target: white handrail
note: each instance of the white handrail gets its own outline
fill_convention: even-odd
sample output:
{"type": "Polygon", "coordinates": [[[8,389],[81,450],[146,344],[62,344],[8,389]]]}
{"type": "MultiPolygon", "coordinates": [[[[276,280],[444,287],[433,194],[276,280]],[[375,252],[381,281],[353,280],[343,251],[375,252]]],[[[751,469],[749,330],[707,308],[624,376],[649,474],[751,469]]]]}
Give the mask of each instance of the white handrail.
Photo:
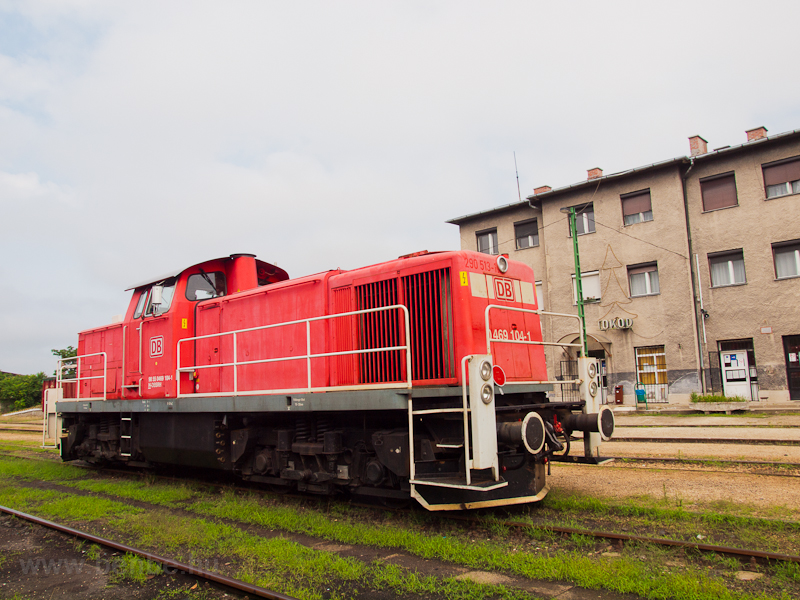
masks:
{"type": "MultiPolygon", "coordinates": [[[[539,310],[527,309],[515,307],[489,304],[485,310],[486,344],[487,354],[492,354],[491,349],[491,343],[500,343],[530,345],[573,347],[581,348],[582,344],[554,342],[549,342],[530,340],[512,340],[496,338],[492,336],[489,320],[489,314],[491,309],[495,309],[549,316],[572,318],[576,319],[578,324],[580,339],[583,339],[583,323],[578,315],[563,313],[556,313],[539,310]]],[[[509,385],[530,384],[579,384],[582,382],[579,378],[572,380],[550,380],[515,382],[508,382],[509,385]]]]}
{"type": "MultiPolygon", "coordinates": [[[[77,383],[76,390],[76,399],[80,398],[81,380],[103,379],[102,400],[106,400],[107,378],[107,352],[98,352],[96,353],[88,354],[65,358],[58,359],[58,366],[56,371],[57,383],[57,388],[63,388],[63,383],[77,383]],[[95,376],[87,376],[81,377],[81,359],[95,356],[103,356],[103,374],[95,376]],[[76,368],[76,378],[65,379],[62,377],[64,369],[71,369],[76,368]],[[69,366],[63,363],[76,361],[76,365],[69,366]]],[[[89,398],[93,398],[90,389],[90,394],[89,398]]]]}
{"type": "Polygon", "coordinates": [[[193,372],[199,369],[233,367],[233,392],[219,392],[203,393],[203,396],[255,395],[266,393],[279,393],[283,394],[346,390],[399,388],[410,389],[412,385],[410,319],[407,307],[400,304],[340,313],[242,329],[209,334],[182,339],[177,342],[177,365],[175,378],[177,389],[177,397],[192,397],[194,393],[180,393],[180,373],[193,372]],[[403,311],[406,345],[376,348],[317,353],[311,353],[311,322],[398,309],[403,311]],[[406,382],[316,387],[312,386],[311,359],[345,355],[353,355],[394,351],[404,350],[406,354],[406,382]],[[306,324],[306,354],[294,356],[244,361],[239,361],[237,354],[237,335],[250,332],[301,324],[306,324]],[[246,365],[290,361],[305,360],[307,367],[307,387],[303,388],[255,390],[238,391],[238,367],[246,365]],[[233,336],[233,362],[181,367],[181,343],[219,337],[228,335],[233,336]]]}

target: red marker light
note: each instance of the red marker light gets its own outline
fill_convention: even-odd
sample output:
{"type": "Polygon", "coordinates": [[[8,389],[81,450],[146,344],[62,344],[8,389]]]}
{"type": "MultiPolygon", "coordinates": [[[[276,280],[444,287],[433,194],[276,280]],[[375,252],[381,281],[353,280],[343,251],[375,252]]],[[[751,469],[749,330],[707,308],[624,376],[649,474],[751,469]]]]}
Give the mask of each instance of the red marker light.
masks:
{"type": "Polygon", "coordinates": [[[493,376],[495,384],[501,387],[506,384],[506,376],[502,368],[496,365],[493,368],[493,376]]]}

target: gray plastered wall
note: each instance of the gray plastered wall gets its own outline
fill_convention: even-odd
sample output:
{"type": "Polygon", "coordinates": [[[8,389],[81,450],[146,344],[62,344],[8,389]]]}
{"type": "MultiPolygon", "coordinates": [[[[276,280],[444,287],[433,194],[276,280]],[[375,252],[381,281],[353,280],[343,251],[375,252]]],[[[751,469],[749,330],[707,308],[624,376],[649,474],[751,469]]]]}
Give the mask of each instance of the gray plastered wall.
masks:
{"type": "MultiPolygon", "coordinates": [[[[709,361],[709,353],[717,353],[719,340],[753,340],[761,400],[780,402],[789,400],[783,336],[800,334],[800,277],[776,280],[772,244],[800,239],[800,193],[766,200],[762,164],[800,155],[800,130],[689,158],[684,157],[531,196],[532,209],[527,201],[452,220],[461,227],[461,249],[477,249],[476,232],[496,227],[500,252],[531,266],[543,289],[543,309],[553,312],[578,314],[573,295],[573,248],[563,208],[593,203],[596,232],[578,236],[582,273],[600,272],[601,300],[584,306],[590,350],[605,350],[609,398],[615,384],[623,384],[626,403],[633,403],[633,386],[636,382],[636,347],[664,346],[670,403],[686,403],[691,393],[702,391],[702,380],[720,382],[718,356],[709,361]],[[725,287],[711,288],[708,253],[742,249],[748,283],[725,287]],[[699,180],[727,172],[735,173],[738,206],[704,212],[699,180]],[[654,220],[624,226],[621,196],[649,188],[654,220]],[[657,263],[660,293],[646,296],[630,297],[629,266],[657,263]],[[513,224],[533,218],[538,220],[539,246],[516,250],[513,224]],[[631,318],[632,328],[600,331],[600,319],[631,318]],[[709,318],[700,317],[700,292],[709,318]],[[772,333],[762,333],[762,327],[771,327],[772,333]],[[700,267],[693,282],[695,263],[700,267]]],[[[572,342],[578,336],[575,321],[544,319],[545,340],[572,342]]],[[[551,378],[559,373],[559,362],[567,357],[559,348],[545,351],[551,378]]]]}

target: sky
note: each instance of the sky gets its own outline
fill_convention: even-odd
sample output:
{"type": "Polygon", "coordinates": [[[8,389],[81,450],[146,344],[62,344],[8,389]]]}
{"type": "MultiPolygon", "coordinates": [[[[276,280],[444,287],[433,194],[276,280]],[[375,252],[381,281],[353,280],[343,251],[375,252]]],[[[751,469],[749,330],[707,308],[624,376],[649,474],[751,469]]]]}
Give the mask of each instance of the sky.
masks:
{"type": "Polygon", "coordinates": [[[522,198],[540,185],[558,187],[585,180],[588,168],[601,167],[606,174],[689,154],[688,136],[703,135],[711,149],[746,142],[745,130],[764,125],[771,135],[800,128],[800,81],[792,67],[800,53],[800,38],[791,31],[800,18],[799,2],[491,2],[445,1],[172,2],[71,0],[20,2],[0,0],[0,371],[28,374],[56,368],[50,350],[77,344],[77,331],[109,323],[128,308],[130,284],[216,257],[247,251],[298,276],[336,268],[357,268],[416,251],[460,249],[458,228],[446,220],[519,200],[513,156],[515,152],[522,198]]]}

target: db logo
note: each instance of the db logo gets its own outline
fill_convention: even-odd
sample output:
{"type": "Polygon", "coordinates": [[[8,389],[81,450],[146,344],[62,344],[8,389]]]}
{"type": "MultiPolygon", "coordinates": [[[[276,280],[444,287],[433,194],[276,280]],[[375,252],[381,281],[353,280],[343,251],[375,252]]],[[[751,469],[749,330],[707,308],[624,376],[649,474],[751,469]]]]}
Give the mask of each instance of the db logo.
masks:
{"type": "Polygon", "coordinates": [[[496,298],[500,300],[514,301],[514,292],[512,280],[500,278],[495,278],[494,280],[495,294],[496,298]]]}
{"type": "Polygon", "coordinates": [[[159,336],[150,338],[150,358],[154,358],[159,357],[163,355],[164,347],[164,340],[163,336],[159,336]]]}

